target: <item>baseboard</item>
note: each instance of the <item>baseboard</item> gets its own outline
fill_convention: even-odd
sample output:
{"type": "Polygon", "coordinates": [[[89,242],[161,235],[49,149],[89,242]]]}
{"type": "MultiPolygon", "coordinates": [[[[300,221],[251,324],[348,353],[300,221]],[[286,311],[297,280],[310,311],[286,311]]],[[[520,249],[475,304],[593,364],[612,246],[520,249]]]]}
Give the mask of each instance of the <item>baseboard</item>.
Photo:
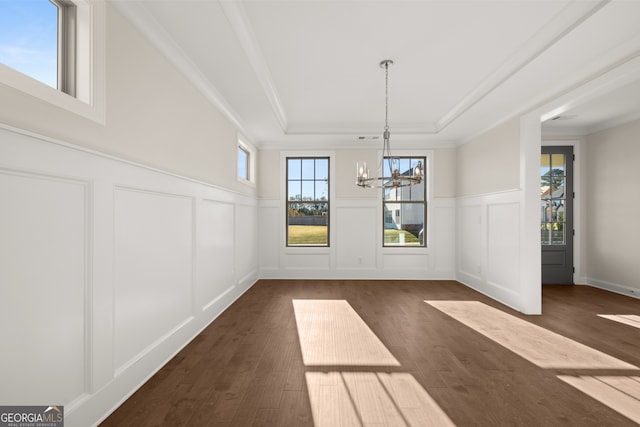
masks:
{"type": "Polygon", "coordinates": [[[584,280],[586,282],[585,285],[609,291],[623,295],[628,296],[635,298],[640,299],[640,290],[632,288],[622,285],[588,277],[585,277],[584,280]]]}

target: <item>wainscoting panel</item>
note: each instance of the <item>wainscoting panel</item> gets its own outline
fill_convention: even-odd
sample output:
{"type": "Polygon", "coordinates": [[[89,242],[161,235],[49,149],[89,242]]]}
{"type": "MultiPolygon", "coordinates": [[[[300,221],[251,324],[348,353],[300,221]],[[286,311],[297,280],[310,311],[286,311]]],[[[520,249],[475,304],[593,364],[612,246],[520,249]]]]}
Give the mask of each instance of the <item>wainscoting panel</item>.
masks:
{"type": "Polygon", "coordinates": [[[215,304],[222,295],[234,285],[235,272],[233,267],[235,263],[235,241],[234,237],[235,207],[233,203],[204,199],[201,204],[200,215],[197,232],[198,252],[197,308],[206,309],[215,304]]]}
{"type": "Polygon", "coordinates": [[[237,258],[237,276],[240,282],[244,282],[248,280],[253,280],[252,283],[258,278],[258,245],[256,244],[258,233],[258,229],[257,208],[255,204],[238,204],[237,209],[236,235],[237,249],[236,260],[237,258]]]}
{"type": "Polygon", "coordinates": [[[260,246],[259,259],[260,271],[262,277],[269,276],[269,273],[276,272],[275,277],[277,277],[277,271],[279,271],[279,255],[280,249],[284,242],[282,237],[284,220],[281,216],[281,209],[279,208],[277,200],[260,200],[258,220],[259,222],[258,229],[260,246]]]}
{"type": "Polygon", "coordinates": [[[487,295],[516,309],[521,310],[525,308],[524,296],[520,288],[520,258],[521,251],[519,235],[521,217],[519,191],[507,191],[509,192],[458,198],[458,268],[456,276],[457,280],[487,295]]]}
{"type": "Polygon", "coordinates": [[[459,269],[461,273],[479,279],[482,272],[482,207],[479,205],[468,205],[460,207],[459,212],[460,219],[459,228],[459,269]]]}
{"type": "Polygon", "coordinates": [[[519,231],[520,207],[519,203],[499,203],[487,206],[487,280],[489,284],[502,289],[506,292],[514,292],[518,291],[519,271],[519,231]]]}
{"type": "Polygon", "coordinates": [[[115,296],[115,364],[117,371],[122,371],[122,366],[138,359],[166,334],[188,319],[192,313],[192,296],[193,200],[187,197],[119,187],[115,191],[115,274],[114,278],[115,296]]]}
{"type": "Polygon", "coordinates": [[[57,404],[65,406],[65,425],[69,427],[96,425],[128,397],[258,279],[257,202],[256,198],[16,129],[0,125],[0,335],[3,351],[0,400],[4,405],[57,404]]]}
{"type": "Polygon", "coordinates": [[[456,256],[456,202],[455,198],[438,198],[433,200],[433,211],[432,217],[433,225],[430,229],[431,235],[427,237],[427,244],[431,247],[438,248],[433,253],[431,259],[434,278],[450,279],[455,276],[456,256]]]}
{"type": "Polygon", "coordinates": [[[393,249],[384,254],[384,271],[391,271],[410,272],[414,273],[420,271],[425,272],[429,271],[429,255],[422,253],[418,254],[414,254],[402,249],[393,249]]]}
{"type": "Polygon", "coordinates": [[[377,211],[375,207],[340,207],[335,209],[335,218],[334,222],[336,230],[335,236],[336,256],[336,269],[377,269],[377,253],[376,248],[379,234],[381,229],[377,216],[377,211]]]}
{"type": "Polygon", "coordinates": [[[67,179],[61,176],[0,168],[0,304],[0,339],[2,350],[0,401],[4,405],[32,405],[44,402],[73,402],[85,393],[88,385],[87,370],[87,344],[92,338],[85,333],[89,284],[90,261],[89,235],[90,185],[86,182],[67,179]]]}

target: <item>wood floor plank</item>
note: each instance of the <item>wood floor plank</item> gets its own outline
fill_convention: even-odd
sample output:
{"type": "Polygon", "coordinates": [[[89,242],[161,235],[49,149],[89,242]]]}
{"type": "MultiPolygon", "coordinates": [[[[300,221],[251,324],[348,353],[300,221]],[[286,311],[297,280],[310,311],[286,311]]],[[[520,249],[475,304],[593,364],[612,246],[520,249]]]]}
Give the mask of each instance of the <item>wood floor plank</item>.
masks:
{"type": "MultiPolygon", "coordinates": [[[[582,286],[544,286],[542,316],[525,316],[453,281],[260,280],[103,422],[103,426],[286,426],[298,427],[328,425],[407,425],[412,419],[424,424],[442,415],[458,426],[513,425],[524,426],[636,426],[639,411],[640,357],[640,329],[598,315],[640,316],[640,300],[582,286]],[[342,364],[343,360],[310,366],[304,364],[293,300],[325,300],[344,301],[361,321],[353,337],[373,336],[399,364],[394,366],[342,364]],[[617,368],[605,364],[589,370],[588,363],[572,363],[568,356],[560,366],[539,366],[474,328],[474,323],[464,324],[423,301],[475,301],[500,312],[499,317],[522,325],[527,332],[541,328],[575,343],[573,349],[587,347],[600,354],[623,362],[617,368]]],[[[540,350],[547,340],[532,333],[531,341],[537,341],[536,357],[549,357],[540,350]]],[[[502,339],[513,341],[508,328],[500,332],[502,339]]]]}

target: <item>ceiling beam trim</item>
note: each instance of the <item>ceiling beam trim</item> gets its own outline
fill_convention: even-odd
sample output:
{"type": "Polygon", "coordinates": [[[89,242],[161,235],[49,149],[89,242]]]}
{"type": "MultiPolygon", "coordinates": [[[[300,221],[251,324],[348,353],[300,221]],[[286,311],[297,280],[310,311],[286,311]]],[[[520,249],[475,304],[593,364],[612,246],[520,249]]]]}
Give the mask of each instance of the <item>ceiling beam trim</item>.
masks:
{"type": "Polygon", "coordinates": [[[245,11],[240,1],[218,1],[221,7],[240,43],[259,81],[277,119],[282,131],[286,133],[288,126],[288,119],[269,69],[254,34],[245,11]]]}
{"type": "Polygon", "coordinates": [[[599,1],[573,1],[565,7],[551,20],[518,49],[490,75],[441,118],[436,124],[436,133],[441,131],[498,87],[564,37],[612,0],[601,0],[599,1]]]}

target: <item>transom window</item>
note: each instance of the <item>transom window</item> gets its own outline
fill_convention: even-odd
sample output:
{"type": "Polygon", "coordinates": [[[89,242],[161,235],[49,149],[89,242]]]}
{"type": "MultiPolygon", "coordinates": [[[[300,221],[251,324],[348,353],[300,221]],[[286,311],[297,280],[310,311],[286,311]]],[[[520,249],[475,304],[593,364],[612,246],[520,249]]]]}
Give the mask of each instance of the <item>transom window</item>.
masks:
{"type": "Polygon", "coordinates": [[[67,0],[2,0],[0,4],[0,62],[47,85],[73,96],[75,96],[75,57],[76,9],[75,4],[67,0]]]}
{"type": "MultiPolygon", "coordinates": [[[[426,179],[428,175],[424,172],[422,182],[413,186],[383,189],[383,247],[426,247],[426,214],[427,210],[426,189],[426,179]]],[[[426,170],[426,157],[394,157],[391,167],[396,168],[403,174],[411,174],[420,161],[426,170]]],[[[392,172],[389,168],[388,158],[384,158],[384,176],[391,176],[392,172]]]]}
{"type": "Polygon", "coordinates": [[[247,181],[251,180],[250,179],[250,154],[248,150],[241,145],[239,145],[238,148],[238,166],[237,164],[238,178],[247,181]]]}
{"type": "Polygon", "coordinates": [[[330,200],[329,189],[329,157],[286,157],[287,176],[286,191],[287,197],[286,208],[287,234],[286,238],[287,246],[329,246],[329,204],[330,200]]]}

